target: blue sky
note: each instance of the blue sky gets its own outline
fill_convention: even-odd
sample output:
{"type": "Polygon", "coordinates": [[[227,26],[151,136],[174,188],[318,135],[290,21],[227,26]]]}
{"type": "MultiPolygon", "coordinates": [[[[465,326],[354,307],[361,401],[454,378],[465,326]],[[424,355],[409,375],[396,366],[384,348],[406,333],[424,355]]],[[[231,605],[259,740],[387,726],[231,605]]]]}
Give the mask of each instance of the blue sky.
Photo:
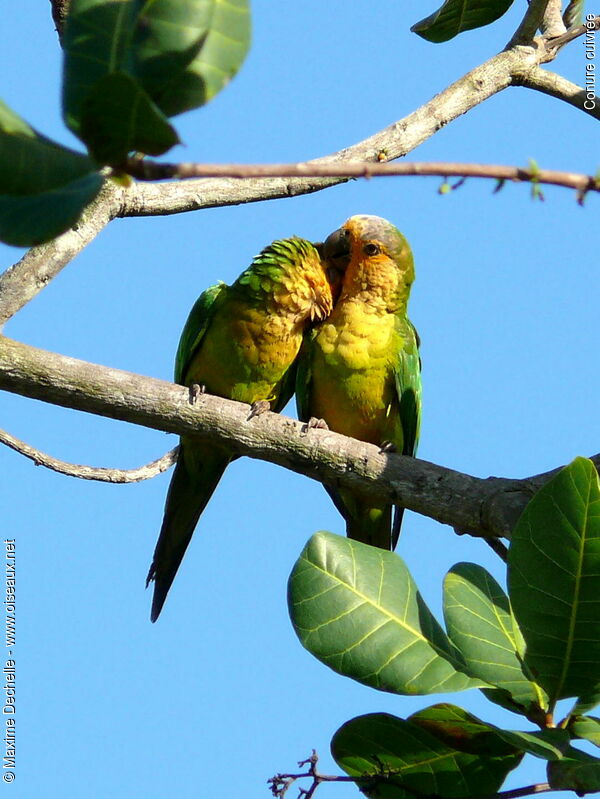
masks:
{"type": "MultiPolygon", "coordinates": [[[[364,712],[385,711],[404,716],[440,698],[406,698],[379,693],[334,674],[301,648],[286,616],[287,577],[307,538],[319,528],[342,533],[341,521],[319,484],[268,464],[243,458],[229,468],[200,523],[158,624],[149,624],[150,594],[143,585],[160,525],[169,474],[134,486],[111,486],[58,476],[0,447],[0,498],[4,536],[17,541],[18,606],[17,675],[17,779],[6,792],[19,797],[161,797],[269,796],[266,779],[317,750],[325,773],[338,771],[329,756],[329,739],[341,723],[364,712]]],[[[5,335],[63,354],[169,380],[179,333],[192,303],[203,289],[220,279],[231,282],[268,241],[295,234],[318,241],[355,213],[378,214],[395,222],[413,245],[417,274],[409,311],[422,336],[424,404],[420,457],[474,475],[527,476],[598,451],[597,196],[580,209],[570,191],[547,188],[545,202],[532,202],[527,186],[509,186],[494,196],[491,182],[473,181],[447,196],[438,195],[436,178],[358,181],[309,196],[162,218],[115,220],[59,277],[5,327],[5,335]]],[[[523,2],[496,25],[437,46],[411,35],[409,26],[434,9],[428,4],[334,0],[276,4],[255,0],[253,48],[237,79],[208,106],[175,120],[185,145],[168,156],[170,160],[269,162],[301,160],[332,152],[366,137],[409,112],[503,46],[518,23],[523,2]]],[[[525,165],[531,156],[543,167],[594,173],[598,167],[596,122],[564,104],[523,88],[510,89],[452,123],[408,157],[414,160],[455,160],[525,165]]],[[[177,443],[172,436],[3,394],[0,399],[0,426],[44,451],[73,462],[127,468],[152,460],[177,443]]],[[[65,144],[76,145],[61,123],[59,103],[61,58],[47,3],[25,0],[4,7],[0,44],[1,97],[34,126],[65,144]]],[[[443,573],[458,560],[481,561],[501,579],[503,573],[484,544],[422,517],[407,512],[399,548],[432,609],[439,611],[443,573]]],[[[521,721],[471,693],[449,697],[491,722],[517,727],[521,721]]],[[[583,84],[585,63],[582,40],[563,51],[551,68],[583,84]]],[[[506,784],[509,788],[545,780],[541,763],[528,761],[506,784]]],[[[342,798],[359,795],[351,785],[321,786],[319,795],[342,798]]],[[[1,246],[2,270],[20,257],[20,250],[1,246]]]]}

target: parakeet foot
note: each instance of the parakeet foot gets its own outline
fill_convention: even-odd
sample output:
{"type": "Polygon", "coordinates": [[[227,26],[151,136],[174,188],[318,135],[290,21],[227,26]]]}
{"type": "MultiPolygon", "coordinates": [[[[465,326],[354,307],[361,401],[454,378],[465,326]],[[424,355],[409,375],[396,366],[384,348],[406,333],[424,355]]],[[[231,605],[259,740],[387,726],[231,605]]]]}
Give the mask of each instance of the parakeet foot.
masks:
{"type": "Polygon", "coordinates": [[[246,420],[247,421],[253,418],[261,415],[266,412],[271,410],[271,405],[269,401],[265,400],[256,400],[251,406],[249,414],[246,420]]]}
{"type": "Polygon", "coordinates": [[[189,386],[189,396],[190,404],[195,404],[199,396],[200,396],[206,392],[206,387],[203,383],[202,385],[195,383],[189,386]]]}
{"type": "Polygon", "coordinates": [[[329,430],[329,427],[324,419],[315,417],[310,417],[305,427],[305,433],[312,429],[318,429],[329,430]]]}

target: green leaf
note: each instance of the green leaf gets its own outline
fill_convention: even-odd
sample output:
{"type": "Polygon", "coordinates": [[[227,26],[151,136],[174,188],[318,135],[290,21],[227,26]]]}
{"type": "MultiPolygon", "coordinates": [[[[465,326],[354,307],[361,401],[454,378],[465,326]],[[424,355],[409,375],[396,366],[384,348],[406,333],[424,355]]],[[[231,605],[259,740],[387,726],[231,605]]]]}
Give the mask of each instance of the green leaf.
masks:
{"type": "Polygon", "coordinates": [[[558,699],[597,692],[600,682],[600,489],[597,472],[592,462],[578,457],[541,488],[526,507],[514,530],[508,558],[508,581],[512,607],[526,642],[525,661],[553,702],[558,699]]]}
{"type": "Polygon", "coordinates": [[[581,716],[574,719],[569,725],[569,730],[574,737],[587,740],[597,747],[600,747],[600,719],[592,716],[581,716]]]}
{"type": "Polygon", "coordinates": [[[118,166],[127,158],[128,152],[137,151],[151,155],[161,155],[179,142],[177,133],[154,103],[135,81],[124,73],[114,73],[106,76],[97,83],[87,96],[82,113],[80,135],[98,162],[118,166]]]}
{"type": "Polygon", "coordinates": [[[0,100],[0,240],[16,246],[31,246],[53,238],[73,225],[83,209],[98,194],[104,179],[96,170],[96,166],[91,159],[61,146],[38,133],[0,100]]]}
{"type": "Polygon", "coordinates": [[[489,732],[486,727],[460,709],[456,707],[455,738],[461,748],[452,745],[446,731],[439,737],[433,734],[420,722],[405,720],[384,713],[370,714],[350,720],[335,733],[331,745],[332,754],[337,763],[349,776],[357,778],[357,784],[364,793],[382,799],[398,799],[403,793],[459,799],[495,794],[508,773],[518,765],[522,755],[489,732]],[[468,751],[470,745],[476,752],[468,751]]]}
{"type": "Polygon", "coordinates": [[[185,16],[182,12],[181,0],[161,0],[161,2],[148,5],[143,13],[136,33],[135,70],[146,90],[165,114],[172,116],[202,105],[214,97],[235,75],[246,57],[250,44],[250,17],[248,0],[187,0],[185,5],[191,7],[185,16]]]}
{"type": "Polygon", "coordinates": [[[380,690],[403,694],[421,694],[461,690],[482,685],[458,671],[464,664],[422,599],[404,562],[395,554],[326,532],[319,532],[310,539],[293,569],[288,586],[288,600],[291,619],[302,644],[314,655],[336,671],[380,690]]]}
{"type": "Polygon", "coordinates": [[[519,752],[523,754],[527,752],[547,760],[560,759],[564,750],[569,746],[570,736],[566,731],[555,729],[536,732],[507,731],[482,721],[458,706],[447,703],[441,703],[417,712],[408,718],[410,722],[418,724],[447,744],[459,750],[475,754],[499,756],[519,752]]]}
{"type": "Polygon", "coordinates": [[[587,713],[596,707],[600,702],[600,686],[598,686],[596,690],[583,694],[579,696],[576,703],[571,712],[570,716],[579,716],[587,713]]]}
{"type": "Polygon", "coordinates": [[[468,563],[458,563],[447,573],[444,583],[444,615],[449,638],[461,652],[470,673],[491,684],[508,692],[516,704],[526,709],[532,705],[547,706],[547,699],[531,679],[527,669],[523,665],[522,655],[524,647],[521,634],[510,609],[508,598],[494,578],[483,567],[468,563]]]}
{"type": "Polygon", "coordinates": [[[490,24],[505,14],[512,4],[513,0],[446,0],[437,11],[413,25],[411,30],[430,42],[439,43],[450,40],[460,33],[490,24]]]}
{"type": "Polygon", "coordinates": [[[573,790],[580,796],[586,793],[600,791],[600,760],[588,754],[570,747],[563,760],[548,762],[548,782],[553,790],[573,790]]]}
{"type": "MultiPolygon", "coordinates": [[[[88,123],[90,98],[98,106],[99,86],[111,88],[106,77],[116,74],[126,75],[137,85],[136,96],[146,93],[162,113],[171,116],[204,104],[223,88],[237,72],[247,53],[250,41],[249,0],[72,0],[63,39],[65,57],[63,95],[63,111],[66,123],[79,136],[87,113],[88,123]]],[[[126,129],[128,119],[127,94],[122,92],[110,103],[116,111],[111,121],[126,129]]]]}
{"type": "Polygon", "coordinates": [[[600,702],[600,684],[595,690],[586,693],[579,696],[576,704],[571,712],[572,717],[573,716],[583,715],[596,707],[600,702]]]}
{"type": "Polygon", "coordinates": [[[0,240],[12,245],[24,247],[36,245],[49,240],[64,232],[76,223],[85,207],[98,193],[103,183],[103,179],[97,172],[80,178],[56,189],[26,196],[0,195],[0,240]]]}
{"type": "Polygon", "coordinates": [[[564,751],[568,748],[570,737],[564,729],[548,729],[534,732],[520,731],[509,731],[498,729],[499,736],[508,743],[521,750],[540,758],[551,761],[561,759],[564,751]]]}
{"type": "Polygon", "coordinates": [[[63,116],[68,127],[78,134],[84,105],[88,96],[99,81],[109,74],[127,68],[130,57],[130,46],[139,0],[71,0],[62,40],[64,56],[63,97],[63,116]]]}

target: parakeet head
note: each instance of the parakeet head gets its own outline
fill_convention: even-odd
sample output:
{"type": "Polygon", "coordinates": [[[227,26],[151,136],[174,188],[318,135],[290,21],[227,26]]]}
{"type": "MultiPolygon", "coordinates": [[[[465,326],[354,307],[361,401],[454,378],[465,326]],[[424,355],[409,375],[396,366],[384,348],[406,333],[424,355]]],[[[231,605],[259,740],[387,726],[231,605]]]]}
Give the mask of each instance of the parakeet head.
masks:
{"type": "Polygon", "coordinates": [[[410,246],[407,240],[393,224],[381,217],[369,215],[357,215],[350,218],[327,238],[323,246],[324,255],[331,262],[345,265],[347,269],[343,287],[353,293],[361,289],[379,291],[384,290],[390,296],[396,292],[407,299],[410,288],[415,278],[413,258],[410,246]]]}

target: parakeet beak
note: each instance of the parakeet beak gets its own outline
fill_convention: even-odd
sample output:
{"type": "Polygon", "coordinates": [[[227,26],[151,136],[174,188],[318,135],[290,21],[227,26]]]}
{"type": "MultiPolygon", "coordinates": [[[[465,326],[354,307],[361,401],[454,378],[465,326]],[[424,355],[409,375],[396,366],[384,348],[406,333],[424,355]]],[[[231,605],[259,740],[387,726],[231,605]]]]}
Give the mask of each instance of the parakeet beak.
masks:
{"type": "Polygon", "coordinates": [[[323,245],[323,255],[326,260],[333,263],[343,272],[348,265],[350,258],[350,243],[348,235],[344,228],[339,228],[328,236],[323,245]]]}

